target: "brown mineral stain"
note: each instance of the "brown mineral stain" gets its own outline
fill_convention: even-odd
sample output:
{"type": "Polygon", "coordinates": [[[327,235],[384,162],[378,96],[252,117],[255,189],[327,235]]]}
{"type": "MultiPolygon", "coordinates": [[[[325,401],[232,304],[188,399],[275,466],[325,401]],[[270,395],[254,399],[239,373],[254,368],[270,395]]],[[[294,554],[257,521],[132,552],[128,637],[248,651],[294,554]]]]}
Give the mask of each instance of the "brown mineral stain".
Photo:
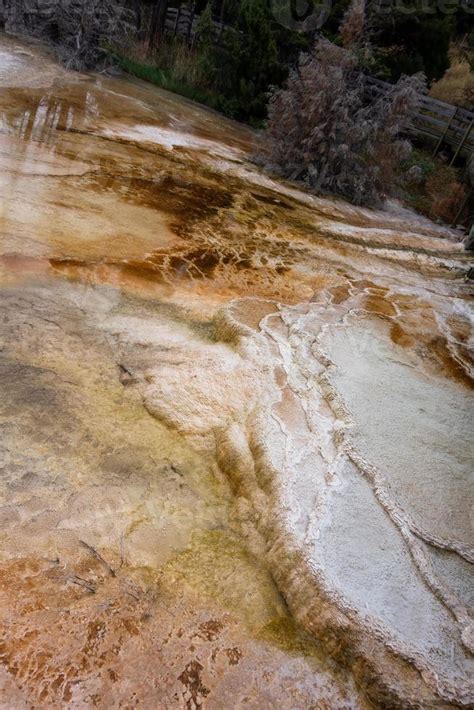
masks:
{"type": "Polygon", "coordinates": [[[364,299],[364,308],[371,313],[384,316],[390,317],[396,315],[396,310],[392,304],[387,300],[383,298],[374,295],[370,295],[364,299]]]}
{"type": "Polygon", "coordinates": [[[162,174],[146,176],[122,174],[118,172],[114,174],[95,172],[87,180],[88,186],[94,190],[103,191],[112,191],[120,199],[130,203],[151,208],[174,216],[177,220],[176,224],[184,223],[188,224],[197,220],[206,219],[217,213],[219,209],[231,207],[232,201],[232,194],[222,187],[197,183],[171,172],[162,174]]]}
{"type": "Polygon", "coordinates": [[[209,619],[209,620],[199,625],[199,637],[212,641],[217,638],[224,627],[224,625],[221,620],[215,619],[209,619]]]}
{"type": "Polygon", "coordinates": [[[282,367],[276,367],[274,371],[275,377],[276,382],[278,387],[282,388],[286,385],[287,381],[287,374],[282,367]]]}
{"type": "Polygon", "coordinates": [[[473,348],[469,346],[469,344],[459,344],[455,346],[459,356],[466,365],[466,367],[470,372],[474,372],[474,352],[473,348]]]}
{"type": "Polygon", "coordinates": [[[350,293],[350,284],[343,284],[345,285],[336,286],[328,290],[332,295],[334,304],[338,304],[343,303],[349,297],[350,293]]]}
{"type": "Polygon", "coordinates": [[[48,267],[48,260],[40,257],[34,257],[16,253],[7,253],[0,255],[0,266],[10,271],[27,272],[38,272],[48,267]]]}
{"type": "Polygon", "coordinates": [[[449,349],[445,337],[441,335],[428,339],[425,346],[422,350],[425,357],[435,365],[437,369],[449,377],[461,383],[469,389],[474,389],[474,381],[467,373],[460,363],[454,358],[449,349]]]}
{"type": "Polygon", "coordinates": [[[238,647],[223,649],[229,660],[229,665],[237,665],[240,661],[243,656],[242,652],[238,647]]]}
{"type": "Polygon", "coordinates": [[[255,330],[259,330],[259,325],[263,318],[271,313],[278,312],[278,304],[274,301],[269,301],[261,299],[243,299],[238,301],[232,309],[233,316],[241,323],[255,330]]]}
{"type": "Polygon", "coordinates": [[[27,282],[32,283],[51,273],[49,261],[47,258],[28,256],[16,253],[7,253],[0,256],[0,280],[3,284],[27,282]]]}
{"type": "Polygon", "coordinates": [[[391,327],[390,334],[392,341],[398,345],[408,348],[413,346],[415,342],[413,338],[405,332],[399,323],[395,322],[391,327]]]}
{"type": "Polygon", "coordinates": [[[366,289],[375,287],[377,285],[376,284],[369,280],[365,279],[354,279],[356,280],[352,280],[352,285],[356,288],[361,291],[366,289]]]}
{"type": "Polygon", "coordinates": [[[202,704],[202,700],[210,694],[210,689],[205,686],[202,681],[201,676],[203,669],[203,665],[196,660],[193,660],[188,663],[183,671],[178,677],[181,682],[186,688],[188,692],[183,695],[186,705],[189,710],[195,710],[196,707],[202,704]]]}
{"type": "Polygon", "coordinates": [[[393,294],[393,300],[396,304],[400,311],[409,312],[420,308],[420,302],[416,297],[412,296],[408,296],[404,294],[393,294]]]}
{"type": "Polygon", "coordinates": [[[448,317],[447,323],[451,331],[452,337],[456,340],[464,344],[467,343],[472,333],[472,329],[470,321],[467,317],[461,314],[453,314],[448,317]]]}

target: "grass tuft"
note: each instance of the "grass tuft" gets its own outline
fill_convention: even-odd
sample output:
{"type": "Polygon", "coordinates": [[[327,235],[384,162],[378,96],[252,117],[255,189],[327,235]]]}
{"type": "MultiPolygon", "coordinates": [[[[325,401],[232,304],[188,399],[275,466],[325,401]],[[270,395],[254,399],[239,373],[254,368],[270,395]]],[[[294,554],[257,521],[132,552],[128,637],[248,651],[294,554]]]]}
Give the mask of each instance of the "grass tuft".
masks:
{"type": "Polygon", "coordinates": [[[116,58],[120,66],[127,72],[139,78],[147,81],[167,90],[178,94],[192,100],[206,105],[214,109],[219,109],[219,101],[217,96],[210,91],[189,84],[175,76],[171,70],[149,65],[127,57],[118,55],[116,58]]]}

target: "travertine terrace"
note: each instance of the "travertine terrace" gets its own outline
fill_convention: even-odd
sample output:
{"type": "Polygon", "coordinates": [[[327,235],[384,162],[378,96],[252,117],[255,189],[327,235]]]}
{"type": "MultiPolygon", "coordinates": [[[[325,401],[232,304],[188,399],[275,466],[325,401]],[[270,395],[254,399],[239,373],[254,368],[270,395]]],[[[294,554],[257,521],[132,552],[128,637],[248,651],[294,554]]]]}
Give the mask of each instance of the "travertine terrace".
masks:
{"type": "Polygon", "coordinates": [[[313,196],[266,175],[250,162],[259,135],[188,102],[131,79],[67,73],[40,48],[3,36],[0,42],[1,173],[0,326],[1,436],[0,583],[2,707],[276,708],[467,707],[474,703],[472,424],[472,307],[468,274],[471,264],[456,233],[391,204],[380,213],[313,196]]]}

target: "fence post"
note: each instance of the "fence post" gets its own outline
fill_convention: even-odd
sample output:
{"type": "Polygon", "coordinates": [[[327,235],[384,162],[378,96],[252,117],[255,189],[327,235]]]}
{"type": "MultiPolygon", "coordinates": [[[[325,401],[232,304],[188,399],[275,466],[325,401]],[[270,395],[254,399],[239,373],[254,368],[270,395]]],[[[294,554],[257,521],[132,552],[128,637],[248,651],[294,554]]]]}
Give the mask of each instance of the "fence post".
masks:
{"type": "Polygon", "coordinates": [[[173,34],[173,37],[175,37],[178,29],[179,20],[181,12],[181,5],[179,5],[177,11],[176,17],[173,34]]]}
{"type": "Polygon", "coordinates": [[[457,213],[451,226],[456,226],[466,206],[467,205],[472,193],[472,186],[467,193],[457,213]]]}
{"type": "Polygon", "coordinates": [[[457,114],[458,109],[456,107],[448,122],[447,126],[445,130],[441,136],[433,152],[432,157],[436,156],[436,155],[448,133],[452,123],[455,118],[457,114]]]}
{"type": "Polygon", "coordinates": [[[472,129],[474,123],[472,119],[471,120],[471,121],[467,128],[459,145],[449,164],[450,165],[452,165],[460,152],[462,149],[472,129]]]}
{"type": "Polygon", "coordinates": [[[193,24],[195,15],[196,4],[194,1],[191,6],[191,10],[189,18],[189,22],[186,40],[189,46],[190,42],[192,31],[193,24]]]}

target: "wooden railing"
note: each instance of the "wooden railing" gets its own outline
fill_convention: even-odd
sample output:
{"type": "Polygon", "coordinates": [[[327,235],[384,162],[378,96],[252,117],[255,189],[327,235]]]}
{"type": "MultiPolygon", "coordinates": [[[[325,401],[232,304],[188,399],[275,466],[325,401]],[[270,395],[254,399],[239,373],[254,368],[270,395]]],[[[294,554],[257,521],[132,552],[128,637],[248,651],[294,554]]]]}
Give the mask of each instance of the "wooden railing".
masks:
{"type": "Polygon", "coordinates": [[[165,31],[169,34],[185,37],[190,41],[192,41],[196,34],[197,24],[200,17],[194,11],[192,7],[181,7],[175,8],[169,7],[167,11],[165,23],[165,31]]]}
{"type": "MultiPolygon", "coordinates": [[[[443,144],[449,146],[451,151],[451,163],[460,155],[469,159],[474,155],[474,112],[440,101],[424,95],[420,95],[420,102],[418,110],[413,116],[411,128],[414,134],[421,138],[428,139],[434,144],[434,154],[438,152],[443,144]]],[[[167,33],[185,38],[192,45],[196,39],[199,16],[194,10],[195,5],[176,8],[168,8],[166,18],[165,29],[167,33]]],[[[378,95],[385,93],[392,88],[391,84],[372,77],[365,77],[371,93],[378,95]]],[[[213,20],[217,38],[223,29],[234,29],[213,20]]]]}
{"type": "MultiPolygon", "coordinates": [[[[197,35],[197,27],[200,16],[195,11],[195,4],[188,6],[182,6],[177,8],[169,7],[167,11],[165,26],[165,31],[169,34],[186,38],[189,43],[193,44],[197,35]]],[[[211,20],[216,32],[217,39],[224,29],[235,32],[239,31],[227,24],[211,20]]]]}
{"type": "MultiPolygon", "coordinates": [[[[440,101],[424,95],[420,95],[420,102],[418,110],[413,114],[412,123],[412,131],[417,136],[430,139],[435,147],[432,153],[436,154],[445,143],[452,150],[451,163],[455,161],[459,154],[469,159],[474,155],[474,112],[440,101]]],[[[372,77],[365,77],[372,93],[381,95],[391,89],[393,85],[372,77]]]]}

